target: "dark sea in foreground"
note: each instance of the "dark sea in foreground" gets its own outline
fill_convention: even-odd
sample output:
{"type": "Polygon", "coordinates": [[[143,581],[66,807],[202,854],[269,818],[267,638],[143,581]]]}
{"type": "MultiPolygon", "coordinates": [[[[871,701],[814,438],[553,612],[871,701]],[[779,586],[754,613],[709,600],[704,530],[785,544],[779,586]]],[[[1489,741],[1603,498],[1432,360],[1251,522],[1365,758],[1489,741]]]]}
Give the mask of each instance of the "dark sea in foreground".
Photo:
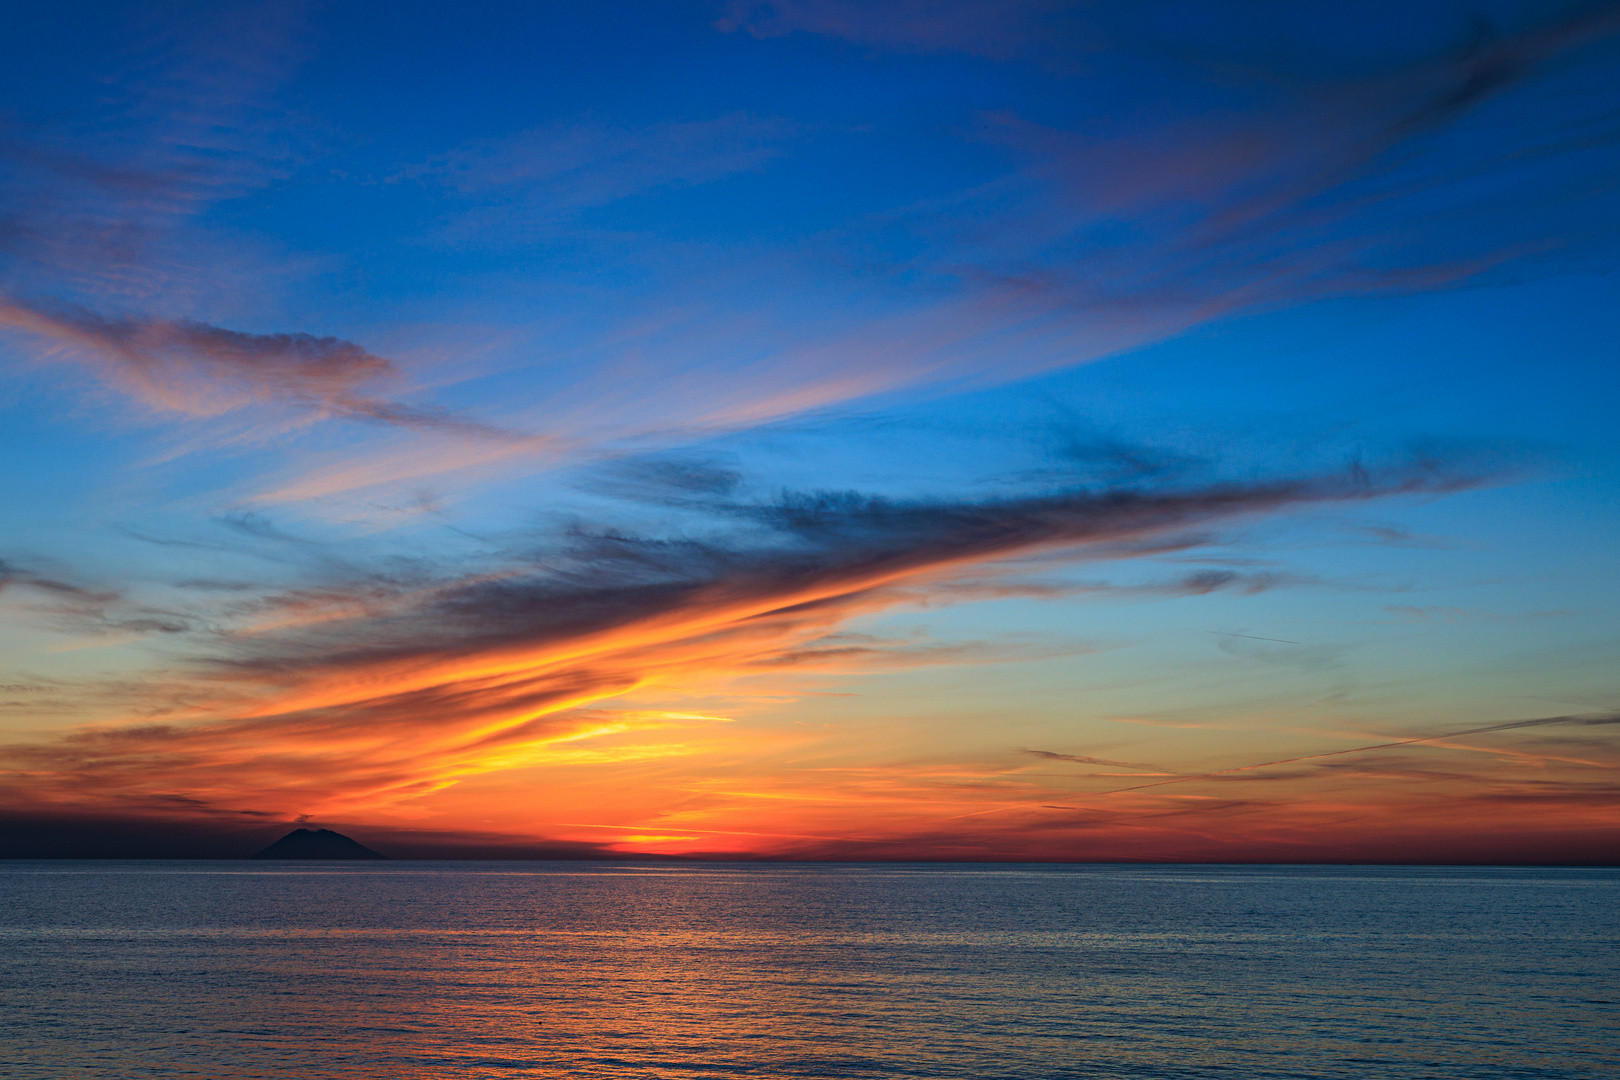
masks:
{"type": "Polygon", "coordinates": [[[479,863],[0,862],[0,1077],[347,1077],[925,1077],[929,1078],[1620,1077],[1620,870],[1343,867],[479,863]]]}

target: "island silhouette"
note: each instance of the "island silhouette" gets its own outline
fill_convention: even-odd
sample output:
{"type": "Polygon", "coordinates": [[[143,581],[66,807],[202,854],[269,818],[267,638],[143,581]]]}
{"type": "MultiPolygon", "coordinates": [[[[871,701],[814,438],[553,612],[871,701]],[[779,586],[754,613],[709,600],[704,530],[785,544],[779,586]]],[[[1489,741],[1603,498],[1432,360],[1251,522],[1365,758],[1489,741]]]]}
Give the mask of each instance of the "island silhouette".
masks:
{"type": "Polygon", "coordinates": [[[255,859],[324,860],[381,860],[387,857],[342,834],[326,829],[311,830],[300,828],[289,833],[251,857],[255,859]]]}

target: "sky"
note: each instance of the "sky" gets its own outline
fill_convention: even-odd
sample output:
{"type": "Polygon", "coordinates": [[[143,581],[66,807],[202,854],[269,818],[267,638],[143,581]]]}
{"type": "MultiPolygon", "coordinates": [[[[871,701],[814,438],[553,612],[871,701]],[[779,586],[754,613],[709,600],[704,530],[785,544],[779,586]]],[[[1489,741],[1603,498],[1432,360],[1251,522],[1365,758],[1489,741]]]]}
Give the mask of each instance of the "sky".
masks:
{"type": "Polygon", "coordinates": [[[734,0],[568,4],[277,3],[70,3],[18,8],[0,47],[0,831],[0,855],[233,855],[306,823],[402,856],[1078,861],[1611,863],[1620,860],[1620,424],[1620,281],[1620,3],[1392,3],[734,0]]]}

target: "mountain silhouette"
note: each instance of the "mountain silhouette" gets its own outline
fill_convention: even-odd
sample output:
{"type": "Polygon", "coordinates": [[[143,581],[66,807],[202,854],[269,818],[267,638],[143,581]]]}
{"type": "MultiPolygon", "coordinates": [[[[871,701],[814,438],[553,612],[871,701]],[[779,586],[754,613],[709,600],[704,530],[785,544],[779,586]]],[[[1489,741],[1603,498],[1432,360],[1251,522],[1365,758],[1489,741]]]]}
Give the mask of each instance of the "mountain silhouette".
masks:
{"type": "Polygon", "coordinates": [[[283,837],[251,857],[255,859],[383,860],[387,857],[362,845],[348,837],[327,829],[311,830],[299,828],[283,837]]]}

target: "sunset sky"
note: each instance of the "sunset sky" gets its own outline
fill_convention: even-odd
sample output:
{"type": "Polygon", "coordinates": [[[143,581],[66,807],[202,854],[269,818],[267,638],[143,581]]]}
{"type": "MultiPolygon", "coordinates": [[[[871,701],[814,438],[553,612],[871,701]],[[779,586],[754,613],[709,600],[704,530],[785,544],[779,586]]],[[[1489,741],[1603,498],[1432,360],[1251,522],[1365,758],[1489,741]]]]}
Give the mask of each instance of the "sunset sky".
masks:
{"type": "Polygon", "coordinates": [[[1608,862],[1620,859],[1620,276],[1620,3],[1075,3],[1052,0],[794,0],[556,4],[278,3],[17,4],[0,47],[0,827],[0,853],[229,853],[307,822],[394,854],[1058,860],[1608,862]]]}

